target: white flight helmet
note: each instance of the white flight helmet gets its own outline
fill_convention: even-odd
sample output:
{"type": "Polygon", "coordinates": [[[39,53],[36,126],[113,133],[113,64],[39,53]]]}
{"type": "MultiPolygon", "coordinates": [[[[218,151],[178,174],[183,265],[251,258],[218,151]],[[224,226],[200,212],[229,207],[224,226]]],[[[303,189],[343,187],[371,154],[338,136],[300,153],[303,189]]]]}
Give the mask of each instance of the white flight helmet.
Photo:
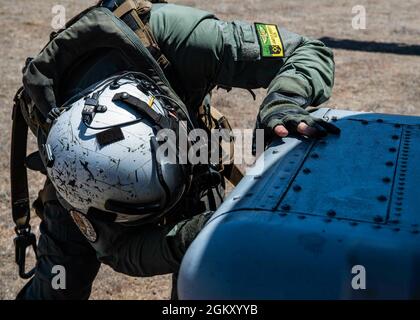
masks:
{"type": "Polygon", "coordinates": [[[162,162],[156,156],[156,149],[159,144],[156,140],[157,131],[162,128],[176,129],[180,122],[169,99],[162,94],[152,80],[134,73],[128,73],[120,76],[115,76],[89,89],[84,97],[63,107],[57,118],[53,122],[41,153],[47,168],[47,174],[60,196],[69,208],[85,214],[92,212],[122,223],[143,223],[155,220],[163,215],[176,205],[188,187],[190,177],[186,165],[162,162]]]}

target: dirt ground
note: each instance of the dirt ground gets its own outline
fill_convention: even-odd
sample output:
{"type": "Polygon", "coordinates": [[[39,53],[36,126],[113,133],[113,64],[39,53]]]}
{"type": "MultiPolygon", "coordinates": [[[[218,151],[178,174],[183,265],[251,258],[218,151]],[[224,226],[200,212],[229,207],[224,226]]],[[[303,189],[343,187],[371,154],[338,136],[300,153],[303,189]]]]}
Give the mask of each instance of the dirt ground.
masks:
{"type": "MultiPolygon", "coordinates": [[[[324,105],[345,109],[420,115],[420,21],[418,15],[420,8],[420,0],[318,0],[222,0],[216,1],[174,0],[170,2],[200,7],[214,12],[222,19],[230,20],[237,19],[251,21],[277,23],[295,32],[316,38],[328,37],[335,52],[336,70],[336,82],[332,99],[324,105]],[[365,5],[367,16],[367,29],[355,31],[352,26],[352,8],[356,5],[365,5]],[[351,40],[357,50],[341,50],[343,40],[351,40]]],[[[13,226],[10,213],[9,160],[12,98],[21,81],[21,69],[26,57],[36,54],[46,42],[51,31],[52,7],[57,4],[65,6],[68,19],[93,1],[43,0],[32,1],[18,0],[12,1],[0,0],[0,127],[0,270],[0,299],[12,299],[24,283],[18,276],[14,261],[13,240],[13,226]]],[[[116,273],[103,266],[94,284],[92,299],[168,299],[170,290],[170,276],[147,278],[131,278],[116,273]]],[[[216,92],[215,101],[230,117],[234,127],[252,128],[256,113],[264,91],[259,89],[256,103],[244,90],[234,90],[230,93],[216,92]]],[[[42,184],[43,177],[31,173],[30,180],[32,200],[42,184]]],[[[33,222],[35,229],[39,221],[34,218],[33,222]]]]}

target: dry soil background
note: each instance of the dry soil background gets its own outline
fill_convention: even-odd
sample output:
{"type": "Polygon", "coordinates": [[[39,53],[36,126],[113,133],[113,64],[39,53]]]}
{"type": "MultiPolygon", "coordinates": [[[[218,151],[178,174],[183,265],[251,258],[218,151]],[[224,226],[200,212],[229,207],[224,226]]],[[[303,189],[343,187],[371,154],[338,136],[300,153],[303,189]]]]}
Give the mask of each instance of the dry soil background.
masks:
{"type": "MultiPolygon", "coordinates": [[[[332,99],[326,105],[345,109],[420,115],[420,0],[369,0],[230,0],[207,1],[189,0],[173,0],[172,2],[199,7],[215,12],[220,18],[230,20],[236,19],[276,23],[296,32],[317,38],[330,37],[338,40],[349,39],[360,41],[359,49],[369,48],[372,41],[388,43],[387,48],[402,49],[408,44],[414,54],[408,55],[358,51],[335,50],[336,72],[336,83],[332,99]],[[354,30],[352,26],[352,8],[356,5],[364,5],[367,13],[367,30],[354,30]]],[[[0,299],[12,299],[24,282],[19,280],[14,263],[12,240],[13,236],[9,202],[10,198],[9,185],[10,114],[13,95],[20,85],[22,64],[27,56],[35,55],[45,43],[51,30],[52,7],[57,4],[65,6],[68,19],[93,1],[43,0],[32,1],[18,0],[0,0],[0,185],[0,299]]],[[[117,274],[107,267],[103,267],[94,285],[92,299],[168,299],[170,290],[170,277],[132,278],[117,274]]],[[[246,91],[234,90],[229,94],[217,92],[215,101],[230,117],[235,127],[252,128],[256,112],[264,91],[258,91],[258,98],[255,103],[246,91]]],[[[41,176],[30,174],[31,194],[33,198],[43,181],[41,176]]],[[[34,226],[39,220],[33,219],[34,226]]]]}

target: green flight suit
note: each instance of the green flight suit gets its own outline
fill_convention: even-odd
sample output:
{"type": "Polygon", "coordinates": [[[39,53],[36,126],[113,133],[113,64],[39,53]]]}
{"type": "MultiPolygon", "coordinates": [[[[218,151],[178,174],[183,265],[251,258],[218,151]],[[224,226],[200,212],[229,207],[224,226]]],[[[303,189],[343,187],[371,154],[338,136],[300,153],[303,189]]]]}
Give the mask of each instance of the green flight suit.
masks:
{"type": "MultiPolygon", "coordinates": [[[[330,97],[334,80],[334,68],[333,53],[319,41],[310,39],[290,32],[279,26],[279,31],[283,47],[283,57],[271,58],[263,56],[254,24],[239,21],[229,22],[218,20],[213,14],[193,8],[170,4],[155,4],[150,17],[151,29],[162,51],[172,65],[165,73],[173,88],[189,109],[197,110],[208,93],[216,86],[247,88],[268,88],[267,97],[262,104],[258,118],[259,125],[271,131],[281,120],[278,116],[284,106],[306,107],[319,105],[330,97]]],[[[99,237],[95,243],[89,243],[75,225],[66,211],[51,193],[51,187],[48,183],[43,193],[47,193],[41,206],[44,218],[41,227],[42,234],[39,243],[37,270],[34,278],[27,284],[18,297],[24,299],[85,299],[89,297],[92,283],[98,271],[101,262],[108,264],[116,271],[135,276],[149,276],[177,272],[183,255],[190,244],[210,216],[208,212],[221,202],[223,194],[215,200],[213,189],[199,199],[186,199],[175,209],[182,212],[190,204],[189,218],[163,225],[147,225],[139,227],[129,227],[101,221],[90,221],[99,237]],[[63,265],[67,272],[67,290],[54,290],[51,286],[51,268],[55,265],[63,265]]],[[[93,66],[84,73],[75,73],[69,78],[68,83],[84,87],[100,79],[94,79],[101,73],[93,66]]]]}

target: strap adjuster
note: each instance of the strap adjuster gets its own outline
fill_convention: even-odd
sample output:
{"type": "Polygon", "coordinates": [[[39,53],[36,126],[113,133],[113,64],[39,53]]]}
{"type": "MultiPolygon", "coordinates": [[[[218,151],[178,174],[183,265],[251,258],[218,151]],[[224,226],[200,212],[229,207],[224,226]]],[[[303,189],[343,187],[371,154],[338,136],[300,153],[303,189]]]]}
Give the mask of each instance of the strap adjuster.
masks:
{"type": "Polygon", "coordinates": [[[32,277],[35,272],[35,268],[33,268],[28,272],[26,272],[26,249],[31,246],[34,251],[37,257],[36,237],[31,231],[31,227],[21,228],[16,227],[15,231],[17,235],[14,239],[15,251],[15,261],[18,266],[19,270],[19,276],[23,279],[28,279],[32,277]]]}

